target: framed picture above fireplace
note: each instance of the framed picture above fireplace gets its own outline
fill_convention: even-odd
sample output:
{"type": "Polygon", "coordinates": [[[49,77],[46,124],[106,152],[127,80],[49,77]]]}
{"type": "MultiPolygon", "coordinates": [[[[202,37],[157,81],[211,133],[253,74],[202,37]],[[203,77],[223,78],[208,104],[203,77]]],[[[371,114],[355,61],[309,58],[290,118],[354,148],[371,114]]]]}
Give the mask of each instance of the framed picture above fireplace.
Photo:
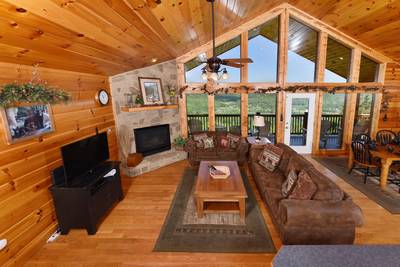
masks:
{"type": "Polygon", "coordinates": [[[139,82],[143,99],[144,105],[164,104],[162,90],[162,84],[161,79],[157,78],[156,78],[139,77],[139,82]]]}

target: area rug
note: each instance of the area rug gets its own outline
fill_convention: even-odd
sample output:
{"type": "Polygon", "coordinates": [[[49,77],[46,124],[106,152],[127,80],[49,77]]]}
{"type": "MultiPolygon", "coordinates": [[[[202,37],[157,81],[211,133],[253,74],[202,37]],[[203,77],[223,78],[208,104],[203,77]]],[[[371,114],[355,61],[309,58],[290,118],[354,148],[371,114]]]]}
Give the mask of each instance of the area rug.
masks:
{"type": "Polygon", "coordinates": [[[191,195],[195,185],[196,178],[196,174],[192,169],[187,169],[184,174],[180,184],[177,189],[175,196],[153,251],[164,252],[197,252],[220,253],[275,253],[276,250],[265,223],[249,181],[246,175],[242,173],[244,183],[248,196],[246,200],[246,217],[243,222],[238,215],[228,214],[205,214],[203,219],[198,219],[194,212],[195,206],[191,195]]]}
{"type": "Polygon", "coordinates": [[[379,177],[368,177],[367,184],[364,184],[364,176],[361,172],[357,171],[353,171],[352,174],[349,174],[347,168],[347,157],[312,157],[317,161],[329,169],[345,181],[357,189],[364,194],[369,198],[390,212],[394,214],[400,214],[400,195],[397,190],[397,185],[396,188],[391,188],[395,185],[388,185],[388,190],[381,190],[379,183],[379,177]]]}

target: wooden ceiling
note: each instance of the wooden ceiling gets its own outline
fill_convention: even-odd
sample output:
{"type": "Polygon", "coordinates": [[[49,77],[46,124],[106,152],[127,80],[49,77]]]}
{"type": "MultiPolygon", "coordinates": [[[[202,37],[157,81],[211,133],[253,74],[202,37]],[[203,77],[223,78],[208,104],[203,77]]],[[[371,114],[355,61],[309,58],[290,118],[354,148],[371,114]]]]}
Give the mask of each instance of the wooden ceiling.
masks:
{"type": "MultiPolygon", "coordinates": [[[[31,65],[37,63],[42,67],[46,67],[109,75],[154,64],[153,59],[159,62],[175,58],[206,42],[211,39],[211,16],[209,3],[205,0],[37,0],[33,1],[19,0],[0,0],[0,61],[31,65]]],[[[392,0],[371,1],[367,0],[312,0],[216,0],[217,34],[227,31],[280,4],[287,2],[351,36],[391,58],[400,63],[400,1],[392,0]]]]}

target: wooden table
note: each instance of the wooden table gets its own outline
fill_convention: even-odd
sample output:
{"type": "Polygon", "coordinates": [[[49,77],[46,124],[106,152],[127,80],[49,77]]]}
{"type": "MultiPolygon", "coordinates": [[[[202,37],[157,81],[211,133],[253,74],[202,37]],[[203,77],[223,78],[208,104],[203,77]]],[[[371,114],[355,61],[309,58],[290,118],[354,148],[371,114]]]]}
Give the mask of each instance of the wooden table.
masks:
{"type": "Polygon", "coordinates": [[[271,142],[268,138],[264,137],[260,137],[260,140],[257,140],[257,138],[252,136],[250,136],[246,138],[248,143],[251,145],[261,145],[270,144],[271,142]]]}
{"type": "Polygon", "coordinates": [[[205,212],[220,212],[239,213],[241,218],[245,219],[245,201],[247,197],[246,190],[244,186],[243,181],[238,165],[236,161],[201,161],[198,174],[194,196],[196,201],[198,217],[202,218],[205,212]],[[213,179],[209,174],[209,165],[221,165],[229,167],[231,175],[226,179],[213,179]]]}
{"type": "MultiPolygon", "coordinates": [[[[370,150],[370,152],[373,157],[377,157],[381,159],[381,164],[380,185],[382,189],[385,189],[387,183],[390,167],[394,161],[400,161],[400,156],[394,153],[391,153],[387,151],[387,147],[385,146],[377,146],[376,150],[370,150]]],[[[351,147],[350,148],[349,158],[348,165],[349,170],[353,161],[354,156],[351,147]]],[[[400,152],[400,147],[395,145],[390,145],[395,149],[394,152],[400,152]]]]}

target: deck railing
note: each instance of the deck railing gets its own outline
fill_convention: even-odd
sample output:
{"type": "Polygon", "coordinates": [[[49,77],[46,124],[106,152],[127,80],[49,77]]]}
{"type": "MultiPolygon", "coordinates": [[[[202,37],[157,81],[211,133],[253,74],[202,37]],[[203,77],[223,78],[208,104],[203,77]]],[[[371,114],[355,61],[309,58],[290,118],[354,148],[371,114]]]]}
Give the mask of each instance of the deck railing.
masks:
{"type": "MultiPolygon", "coordinates": [[[[216,128],[222,128],[229,131],[234,127],[241,127],[241,116],[238,114],[225,114],[223,115],[215,115],[215,122],[216,128]]],[[[322,120],[328,120],[331,125],[328,131],[328,134],[333,135],[339,135],[343,124],[344,115],[322,115],[322,120]]],[[[307,114],[293,114],[291,120],[291,134],[303,134],[303,129],[307,127],[307,114]]],[[[197,127],[199,131],[208,131],[208,123],[209,121],[208,114],[195,114],[193,115],[187,115],[188,122],[189,128],[191,124],[190,121],[196,121],[197,127]]],[[[265,119],[266,123],[270,125],[270,133],[275,135],[276,131],[276,114],[261,114],[265,119]]],[[[248,129],[250,133],[254,133],[256,130],[254,124],[254,114],[248,114],[248,129]]]]}

